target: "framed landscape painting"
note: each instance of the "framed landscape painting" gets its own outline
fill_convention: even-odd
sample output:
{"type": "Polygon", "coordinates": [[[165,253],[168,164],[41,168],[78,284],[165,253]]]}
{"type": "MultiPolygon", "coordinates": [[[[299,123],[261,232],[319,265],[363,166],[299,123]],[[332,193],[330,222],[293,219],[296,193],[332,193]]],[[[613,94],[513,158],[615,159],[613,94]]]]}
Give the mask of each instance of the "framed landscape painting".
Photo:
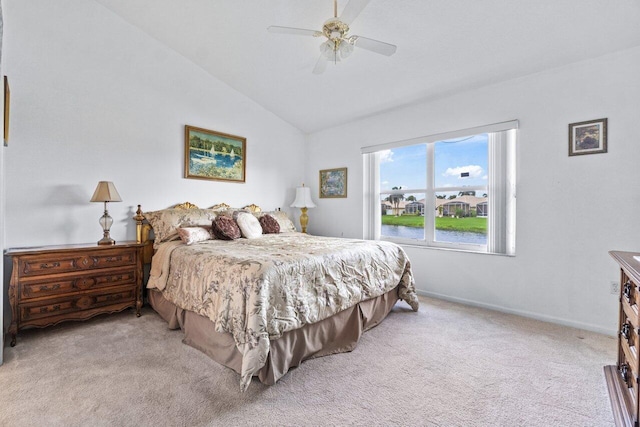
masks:
{"type": "Polygon", "coordinates": [[[583,122],[573,123],[569,125],[569,156],[581,155],[586,154],[603,153],[607,153],[607,118],[592,120],[583,122]]]}
{"type": "Polygon", "coordinates": [[[246,138],[241,137],[186,125],[185,130],[185,178],[240,182],[245,182],[246,160],[246,138]]]}
{"type": "Polygon", "coordinates": [[[340,168],[324,170],[320,170],[319,175],[319,184],[320,198],[347,198],[347,167],[343,168],[340,168]]]}

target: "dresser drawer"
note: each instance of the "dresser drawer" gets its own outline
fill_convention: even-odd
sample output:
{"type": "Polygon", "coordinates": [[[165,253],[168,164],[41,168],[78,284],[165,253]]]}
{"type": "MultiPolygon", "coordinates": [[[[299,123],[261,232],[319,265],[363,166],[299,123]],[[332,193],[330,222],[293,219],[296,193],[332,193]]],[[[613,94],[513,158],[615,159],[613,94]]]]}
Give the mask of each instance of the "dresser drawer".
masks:
{"type": "Polygon", "coordinates": [[[637,356],[638,344],[638,328],[630,320],[627,315],[625,310],[621,315],[621,327],[619,333],[621,342],[624,342],[629,347],[630,351],[633,355],[637,356]]]}
{"type": "Polygon", "coordinates": [[[625,359],[618,369],[618,373],[627,392],[623,397],[624,402],[627,409],[630,414],[634,414],[637,413],[637,399],[638,387],[637,376],[633,374],[633,373],[625,359]]]}
{"type": "Polygon", "coordinates": [[[129,250],[125,250],[118,248],[96,251],[86,251],[83,253],[72,253],[44,254],[25,256],[20,257],[18,264],[18,268],[22,277],[26,277],[40,275],[46,275],[111,267],[131,265],[136,265],[137,261],[137,251],[133,249],[129,250]]]}
{"type": "Polygon", "coordinates": [[[20,296],[22,300],[26,300],[34,298],[56,296],[71,292],[83,291],[92,289],[131,284],[135,284],[137,279],[137,272],[135,267],[125,267],[108,270],[108,272],[104,270],[94,272],[73,274],[68,274],[57,278],[35,279],[24,279],[24,282],[20,284],[20,296]]]}
{"type": "Polygon", "coordinates": [[[23,325],[26,326],[31,324],[36,325],[42,324],[41,320],[50,317],[57,317],[75,312],[85,311],[117,304],[130,304],[136,301],[136,287],[132,285],[119,287],[73,295],[63,298],[53,298],[24,303],[19,306],[20,316],[23,325]]]}

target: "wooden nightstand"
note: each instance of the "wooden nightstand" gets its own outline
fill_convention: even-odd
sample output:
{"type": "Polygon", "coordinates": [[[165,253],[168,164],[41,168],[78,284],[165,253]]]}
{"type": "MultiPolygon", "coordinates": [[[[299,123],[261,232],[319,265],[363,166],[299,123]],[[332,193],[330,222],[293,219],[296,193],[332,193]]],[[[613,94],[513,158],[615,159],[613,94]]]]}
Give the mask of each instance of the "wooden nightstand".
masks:
{"type": "Polygon", "coordinates": [[[130,307],[136,307],[136,315],[140,317],[140,310],[142,306],[142,251],[144,245],[133,242],[122,242],[108,246],[99,246],[95,244],[83,244],[9,249],[4,255],[12,257],[13,267],[8,293],[12,314],[12,319],[8,329],[11,336],[11,346],[15,346],[17,332],[24,328],[49,326],[68,320],[85,320],[102,313],[114,313],[130,307]]]}

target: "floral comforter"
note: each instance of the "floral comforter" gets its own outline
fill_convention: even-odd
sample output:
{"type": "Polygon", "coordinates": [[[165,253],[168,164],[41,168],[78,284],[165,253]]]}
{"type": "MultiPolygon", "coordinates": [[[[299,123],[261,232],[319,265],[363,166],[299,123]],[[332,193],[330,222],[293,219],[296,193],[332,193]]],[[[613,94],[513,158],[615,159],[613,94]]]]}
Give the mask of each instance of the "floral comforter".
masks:
{"type": "Polygon", "coordinates": [[[216,331],[232,334],[243,357],[241,376],[241,390],[245,391],[253,377],[265,363],[269,351],[270,339],[276,339],[286,332],[327,318],[362,301],[377,297],[399,285],[399,296],[417,312],[418,304],[409,260],[402,248],[390,242],[321,237],[298,233],[268,234],[256,239],[239,239],[232,241],[210,240],[189,246],[174,242],[164,243],[153,258],[151,277],[148,286],[162,290],[164,297],[180,307],[207,317],[214,323],[216,331]]]}

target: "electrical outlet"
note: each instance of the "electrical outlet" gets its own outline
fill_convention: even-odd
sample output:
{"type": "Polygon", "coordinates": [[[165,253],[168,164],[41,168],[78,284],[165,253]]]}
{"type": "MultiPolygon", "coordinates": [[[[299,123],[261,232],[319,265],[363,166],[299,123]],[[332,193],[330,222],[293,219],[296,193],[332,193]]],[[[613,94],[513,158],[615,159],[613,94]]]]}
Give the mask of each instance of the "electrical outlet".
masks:
{"type": "Polygon", "coordinates": [[[619,283],[620,282],[615,281],[611,281],[610,284],[610,293],[613,294],[617,294],[620,292],[619,283]]]}

